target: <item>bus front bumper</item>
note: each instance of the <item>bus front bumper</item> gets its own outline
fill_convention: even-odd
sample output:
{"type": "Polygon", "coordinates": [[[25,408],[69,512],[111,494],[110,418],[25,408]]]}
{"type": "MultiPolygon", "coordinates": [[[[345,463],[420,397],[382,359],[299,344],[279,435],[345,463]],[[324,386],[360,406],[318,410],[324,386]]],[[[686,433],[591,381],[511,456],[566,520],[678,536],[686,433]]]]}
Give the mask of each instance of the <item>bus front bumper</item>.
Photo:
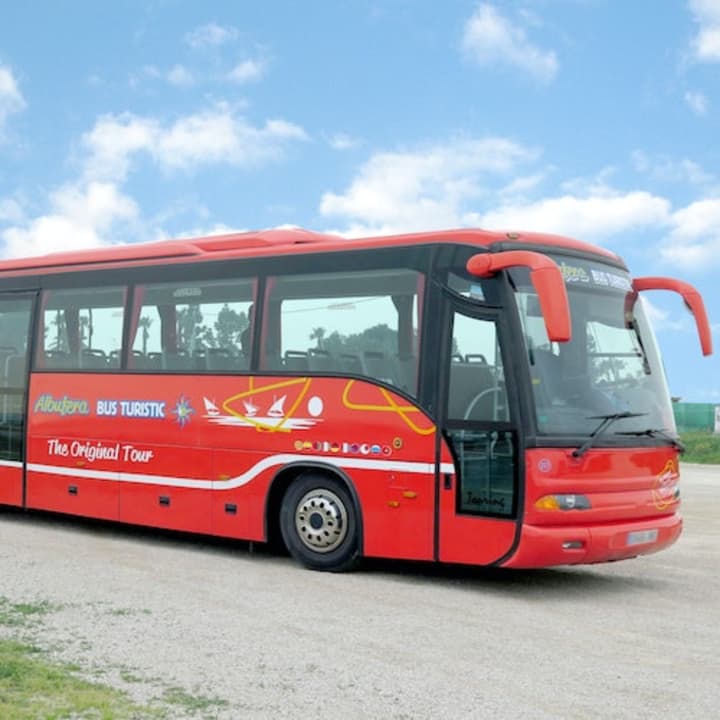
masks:
{"type": "Polygon", "coordinates": [[[517,549],[508,560],[502,563],[502,567],[513,568],[538,568],[559,565],[609,562],[657,552],[673,544],[682,532],[682,516],[678,513],[647,520],[618,523],[610,523],[586,526],[536,526],[523,524],[517,549]]]}

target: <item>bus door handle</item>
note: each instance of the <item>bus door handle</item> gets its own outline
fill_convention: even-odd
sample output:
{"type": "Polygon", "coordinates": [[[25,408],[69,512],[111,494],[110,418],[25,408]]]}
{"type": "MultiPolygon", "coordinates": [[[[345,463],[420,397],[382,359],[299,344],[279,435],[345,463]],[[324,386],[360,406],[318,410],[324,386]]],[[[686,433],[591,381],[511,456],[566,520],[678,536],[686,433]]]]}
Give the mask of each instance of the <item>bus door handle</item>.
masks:
{"type": "Polygon", "coordinates": [[[450,473],[444,473],[443,478],[443,486],[445,490],[451,490],[452,488],[452,474],[450,473]]]}

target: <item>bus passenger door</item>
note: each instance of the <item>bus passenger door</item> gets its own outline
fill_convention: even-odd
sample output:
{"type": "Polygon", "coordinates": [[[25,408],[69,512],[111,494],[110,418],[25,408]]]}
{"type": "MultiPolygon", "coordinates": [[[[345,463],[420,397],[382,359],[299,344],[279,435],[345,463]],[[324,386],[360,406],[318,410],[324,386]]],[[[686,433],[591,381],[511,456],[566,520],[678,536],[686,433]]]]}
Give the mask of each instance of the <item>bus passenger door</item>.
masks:
{"type": "Polygon", "coordinates": [[[447,381],[443,435],[439,460],[439,559],[446,562],[489,564],[498,560],[512,548],[516,528],[518,476],[518,438],[505,380],[504,362],[500,348],[498,314],[491,311],[481,311],[469,304],[457,300],[449,316],[451,329],[441,363],[442,375],[447,381]]]}
{"type": "Polygon", "coordinates": [[[28,385],[28,358],[29,336],[34,300],[34,295],[7,294],[0,296],[0,504],[21,506],[23,502],[23,475],[25,451],[26,409],[26,400],[28,385]]]}

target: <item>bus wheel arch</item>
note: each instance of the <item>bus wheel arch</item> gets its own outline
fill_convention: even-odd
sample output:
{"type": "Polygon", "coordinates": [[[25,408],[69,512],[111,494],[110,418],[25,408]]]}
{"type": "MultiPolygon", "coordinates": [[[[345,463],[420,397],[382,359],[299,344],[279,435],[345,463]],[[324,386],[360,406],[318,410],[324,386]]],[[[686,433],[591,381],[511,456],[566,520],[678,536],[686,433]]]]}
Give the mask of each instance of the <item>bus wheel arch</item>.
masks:
{"type": "Polygon", "coordinates": [[[281,539],[293,558],[309,569],[339,572],[352,569],[357,563],[362,551],[362,517],[356,491],[352,482],[347,476],[336,468],[319,464],[303,464],[285,467],[274,479],[268,499],[268,530],[273,526],[275,540],[281,539]]]}

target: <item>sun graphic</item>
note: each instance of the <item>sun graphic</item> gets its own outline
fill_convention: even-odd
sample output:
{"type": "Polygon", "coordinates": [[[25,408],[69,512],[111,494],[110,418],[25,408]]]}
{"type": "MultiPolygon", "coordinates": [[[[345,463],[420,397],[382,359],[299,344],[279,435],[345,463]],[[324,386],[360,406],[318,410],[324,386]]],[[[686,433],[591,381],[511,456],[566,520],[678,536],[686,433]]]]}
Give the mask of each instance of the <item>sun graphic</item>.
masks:
{"type": "Polygon", "coordinates": [[[183,428],[190,422],[191,418],[195,411],[190,404],[190,400],[183,395],[181,395],[171,413],[176,416],[175,417],[178,424],[183,428]]]}

